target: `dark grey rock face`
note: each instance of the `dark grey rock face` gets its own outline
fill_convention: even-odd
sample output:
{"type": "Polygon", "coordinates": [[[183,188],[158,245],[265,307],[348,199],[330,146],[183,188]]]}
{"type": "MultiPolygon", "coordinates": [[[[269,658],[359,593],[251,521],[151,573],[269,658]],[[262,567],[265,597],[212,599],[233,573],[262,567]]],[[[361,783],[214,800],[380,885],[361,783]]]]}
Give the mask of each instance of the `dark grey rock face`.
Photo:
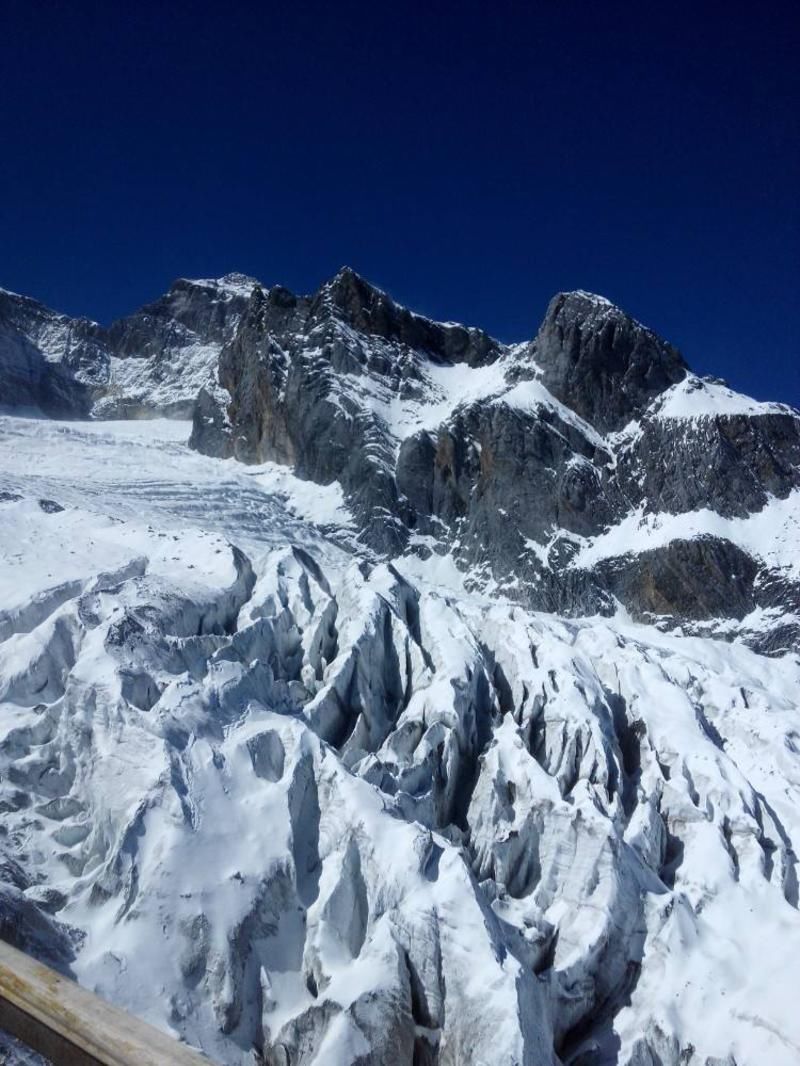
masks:
{"type": "Polygon", "coordinates": [[[456,412],[451,421],[439,429],[435,437],[423,432],[407,439],[400,448],[397,467],[398,486],[418,514],[430,515],[447,524],[464,520],[471,535],[479,541],[493,514],[510,518],[503,526],[518,538],[541,540],[555,527],[586,536],[599,532],[615,512],[594,462],[596,448],[575,426],[561,419],[555,411],[543,410],[532,416],[499,402],[493,405],[475,404],[456,412]]]}
{"type": "MultiPolygon", "coordinates": [[[[255,290],[242,318],[239,330],[231,341],[222,351],[219,363],[219,383],[232,395],[228,412],[229,428],[220,436],[217,453],[234,456],[244,462],[260,462],[269,459],[293,466],[296,457],[288,432],[285,414],[280,398],[286,386],[288,361],[276,337],[296,325],[296,303],[285,306],[283,294],[279,293],[273,298],[259,287],[255,290]]],[[[213,403],[210,396],[203,394],[201,408],[213,413],[213,403]]],[[[203,419],[195,416],[195,434],[203,434],[203,419]]],[[[195,435],[191,443],[200,450],[201,439],[195,435]]],[[[206,434],[213,440],[215,433],[206,434]]],[[[218,417],[213,426],[220,425],[218,417]]]]}
{"type": "Polygon", "coordinates": [[[677,424],[674,420],[645,417],[641,422],[641,434],[633,447],[622,449],[619,454],[617,476],[620,487],[627,497],[642,500],[652,512],[664,511],[675,514],[707,508],[726,516],[745,516],[761,509],[772,495],[783,498],[800,483],[800,421],[796,413],[787,412],[724,415],[677,424]]]}
{"type": "Polygon", "coordinates": [[[483,331],[458,324],[433,322],[398,305],[385,293],[372,286],[348,267],[343,267],[333,280],[322,288],[315,298],[312,311],[320,317],[331,311],[337,313],[357,331],[400,343],[414,349],[425,351],[431,359],[451,363],[465,363],[471,367],[492,362],[500,355],[501,346],[483,331]]]}
{"type": "Polygon", "coordinates": [[[679,352],[648,329],[605,300],[587,293],[560,293],[551,302],[535,342],[536,358],[543,371],[542,380],[551,393],[601,431],[620,429],[632,418],[639,416],[653,399],[671,385],[683,379],[688,369],[679,352]]]}
{"type": "Polygon", "coordinates": [[[631,605],[637,618],[647,621],[650,617],[667,616],[688,620],[719,618],[741,619],[756,607],[758,600],[755,588],[759,567],[749,555],[728,541],[720,538],[702,537],[694,540],[673,540],[664,548],[609,561],[601,567],[602,577],[609,588],[622,602],[631,605]]]}
{"type": "Polygon", "coordinates": [[[399,321],[393,325],[386,316],[394,305],[382,294],[373,301],[382,308],[370,311],[369,287],[351,272],[344,271],[312,299],[293,296],[281,287],[255,291],[236,335],[220,354],[218,382],[224,398],[204,392],[195,414],[191,445],[212,455],[232,455],[245,462],[271,461],[292,465],[299,476],[325,485],[340,480],[368,544],[390,555],[404,545],[407,529],[394,475],[394,449],[380,418],[358,403],[359,379],[376,379],[393,394],[414,396],[423,389],[414,352],[398,341],[356,332],[351,323],[369,315],[389,335],[415,327],[409,312],[395,308],[399,321]]]}

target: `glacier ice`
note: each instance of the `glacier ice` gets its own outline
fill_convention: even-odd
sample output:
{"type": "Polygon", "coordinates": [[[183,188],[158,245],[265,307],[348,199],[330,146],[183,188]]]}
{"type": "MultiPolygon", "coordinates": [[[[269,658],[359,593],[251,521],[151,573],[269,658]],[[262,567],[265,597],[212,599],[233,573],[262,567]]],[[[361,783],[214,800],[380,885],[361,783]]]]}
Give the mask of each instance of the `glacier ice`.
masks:
{"type": "Polygon", "coordinates": [[[566,619],[535,612],[470,578],[449,556],[406,554],[388,563],[363,547],[337,487],[310,485],[271,463],[251,468],[189,451],[187,422],[68,423],[4,416],[0,420],[0,917],[2,932],[111,999],[228,1064],[454,1064],[788,1066],[800,1058],[800,1023],[794,993],[800,927],[795,843],[800,833],[800,664],[794,653],[767,659],[742,643],[660,631],[625,616],[566,619]]]}

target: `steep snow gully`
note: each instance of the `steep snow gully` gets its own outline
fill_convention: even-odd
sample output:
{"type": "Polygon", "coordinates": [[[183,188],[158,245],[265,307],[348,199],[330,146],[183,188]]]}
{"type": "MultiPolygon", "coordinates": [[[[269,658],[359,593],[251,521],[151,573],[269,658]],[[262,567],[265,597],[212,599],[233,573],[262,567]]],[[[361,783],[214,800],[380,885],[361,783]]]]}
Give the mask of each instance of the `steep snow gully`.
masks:
{"type": "MultiPolygon", "coordinates": [[[[798,846],[800,839],[800,662],[794,648],[751,649],[753,622],[721,621],[713,637],[675,624],[649,624],[624,609],[566,617],[541,611],[427,529],[392,554],[378,550],[346,485],[315,484],[272,460],[251,465],[190,450],[188,421],[63,421],[10,412],[0,425],[0,934],[223,1064],[427,1066],[787,1066],[800,1062],[798,846]]],[[[689,407],[706,388],[720,417],[788,417],[789,409],[741,411],[744,400],[720,386],[666,382],[652,404],[689,407]]],[[[527,379],[559,435],[622,434],[576,402],[561,412],[541,382],[527,379]]],[[[769,543],[786,578],[796,547],[792,492],[774,493],[784,521],[769,543]]],[[[621,518],[596,536],[576,535],[575,552],[617,554],[626,532],[621,518]]],[[[767,556],[754,505],[745,516],[715,518],[767,556]]],[[[702,508],[672,512],[687,543],[709,536],[702,508]]],[[[635,524],[649,551],[673,539],[645,510],[635,524]]],[[[422,416],[398,398],[382,421],[412,419],[417,434],[422,416]]],[[[476,400],[468,366],[457,404],[476,400]]],[[[233,282],[231,299],[246,299],[247,279],[233,282]]]]}

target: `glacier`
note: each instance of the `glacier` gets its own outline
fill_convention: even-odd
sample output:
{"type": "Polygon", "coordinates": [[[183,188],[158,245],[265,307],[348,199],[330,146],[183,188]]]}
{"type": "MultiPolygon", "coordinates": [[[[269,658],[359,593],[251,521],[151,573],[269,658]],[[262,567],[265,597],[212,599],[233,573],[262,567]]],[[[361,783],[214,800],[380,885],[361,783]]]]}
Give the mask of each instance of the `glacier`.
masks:
{"type": "Polygon", "coordinates": [[[800,831],[800,666],[795,655],[766,659],[741,643],[663,633],[625,617],[565,619],[525,609],[496,591],[470,590],[452,557],[367,559],[336,489],[313,487],[323,521],[314,521],[308,485],[274,464],[251,467],[190,452],[186,421],[66,422],[5,416],[0,420],[2,581],[0,726],[4,931],[12,912],[20,942],[71,971],[84,984],[229,1064],[248,1063],[795,1063],[800,1052],[800,1027],[792,991],[800,926],[794,841],[800,831]]]}
{"type": "Polygon", "coordinates": [[[534,341],[504,346],[476,328],[425,320],[346,269],[308,297],[240,275],[176,282],[166,295],[110,327],[64,316],[0,289],[0,935],[226,1066],[757,1066],[800,1062],[798,862],[800,827],[800,414],[784,404],[757,402],[690,370],[680,353],[605,299],[581,291],[555,296],[534,341]]]}

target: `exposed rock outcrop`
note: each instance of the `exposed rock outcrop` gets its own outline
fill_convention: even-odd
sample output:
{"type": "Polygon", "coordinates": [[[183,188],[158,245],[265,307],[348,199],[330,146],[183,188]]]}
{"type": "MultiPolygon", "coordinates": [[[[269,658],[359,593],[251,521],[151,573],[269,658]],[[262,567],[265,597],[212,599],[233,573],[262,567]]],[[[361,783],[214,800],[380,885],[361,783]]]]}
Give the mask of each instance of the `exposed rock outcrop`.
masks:
{"type": "Polygon", "coordinates": [[[580,291],[559,294],[551,301],[535,342],[536,359],[542,370],[542,381],[551,393],[601,432],[620,430],[632,419],[640,417],[654,398],[684,378],[688,368],[676,349],[602,297],[580,291]]]}

